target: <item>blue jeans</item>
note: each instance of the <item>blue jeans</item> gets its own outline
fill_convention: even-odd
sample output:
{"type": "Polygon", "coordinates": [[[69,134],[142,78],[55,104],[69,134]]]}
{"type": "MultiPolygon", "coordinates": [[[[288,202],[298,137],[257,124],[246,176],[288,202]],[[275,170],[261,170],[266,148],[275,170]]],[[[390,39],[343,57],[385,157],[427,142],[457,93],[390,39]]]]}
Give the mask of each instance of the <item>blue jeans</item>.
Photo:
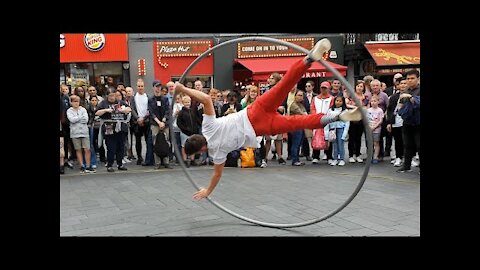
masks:
{"type": "Polygon", "coordinates": [[[333,159],[336,160],[344,160],[345,156],[345,152],[344,141],[341,137],[342,137],[344,130],[344,128],[336,128],[336,139],[333,143],[333,159]]]}
{"type": "MultiPolygon", "coordinates": [[[[94,146],[95,142],[94,141],[94,135],[93,128],[91,127],[89,127],[90,144],[91,160],[91,166],[95,165],[95,166],[97,165],[97,161],[96,154],[94,146]]],[[[83,160],[85,161],[85,155],[83,151],[83,160]]],[[[86,164],[84,163],[82,167],[86,168],[86,164]]]]}
{"type": "Polygon", "coordinates": [[[303,130],[299,130],[289,133],[292,134],[292,139],[291,152],[292,164],[296,162],[299,162],[299,151],[303,140],[304,132],[303,130]]]}

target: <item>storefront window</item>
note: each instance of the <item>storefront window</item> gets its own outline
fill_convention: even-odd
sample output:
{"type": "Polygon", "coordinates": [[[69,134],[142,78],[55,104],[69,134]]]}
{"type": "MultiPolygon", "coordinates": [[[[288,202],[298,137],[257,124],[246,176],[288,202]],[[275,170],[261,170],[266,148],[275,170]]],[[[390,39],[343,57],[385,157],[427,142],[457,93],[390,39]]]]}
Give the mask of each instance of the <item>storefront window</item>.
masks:
{"type": "Polygon", "coordinates": [[[66,83],[65,82],[65,69],[64,65],[61,64],[60,67],[60,84],[66,83]]]}
{"type": "Polygon", "coordinates": [[[113,84],[116,86],[119,82],[125,83],[123,76],[123,72],[122,63],[120,62],[111,62],[109,63],[94,63],[95,76],[95,80],[96,84],[100,83],[101,85],[105,85],[108,77],[112,77],[113,79],[113,84]]]}
{"type": "Polygon", "coordinates": [[[93,65],[90,63],[74,63],[70,64],[66,64],[65,66],[66,84],[71,87],[75,87],[87,85],[93,85],[94,81],[93,72],[93,65]]]}

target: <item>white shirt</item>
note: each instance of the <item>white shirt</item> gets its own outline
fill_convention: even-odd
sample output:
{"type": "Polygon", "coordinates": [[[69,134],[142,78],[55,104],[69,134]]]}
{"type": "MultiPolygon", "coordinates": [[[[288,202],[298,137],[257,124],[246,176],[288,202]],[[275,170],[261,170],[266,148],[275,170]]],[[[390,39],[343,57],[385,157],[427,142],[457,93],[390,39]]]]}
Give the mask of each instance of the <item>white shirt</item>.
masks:
{"type": "Polygon", "coordinates": [[[144,118],[147,114],[148,110],[148,97],[146,93],[145,93],[142,95],[137,92],[135,95],[135,102],[137,110],[138,117],[144,118]]]}
{"type": "Polygon", "coordinates": [[[256,135],[247,115],[247,108],[239,112],[230,114],[224,117],[216,118],[215,115],[203,115],[202,130],[202,134],[206,137],[209,156],[212,157],[214,164],[221,164],[226,161],[227,154],[232,151],[244,147],[257,147],[256,135]]]}

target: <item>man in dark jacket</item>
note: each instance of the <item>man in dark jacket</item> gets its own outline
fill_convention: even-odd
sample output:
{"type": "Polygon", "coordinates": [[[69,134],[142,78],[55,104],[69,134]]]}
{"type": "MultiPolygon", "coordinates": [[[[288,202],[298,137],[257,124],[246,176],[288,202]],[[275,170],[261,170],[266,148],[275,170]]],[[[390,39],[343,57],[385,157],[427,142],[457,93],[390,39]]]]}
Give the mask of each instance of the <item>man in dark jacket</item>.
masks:
{"type": "MultiPolygon", "coordinates": [[[[169,111],[170,107],[167,97],[162,95],[161,90],[161,85],[157,85],[159,86],[154,86],[154,95],[148,99],[148,108],[150,120],[151,125],[150,126],[152,134],[152,140],[154,149],[155,149],[156,137],[160,132],[164,134],[166,142],[170,142],[168,125],[169,117],[169,111]]],[[[155,165],[158,170],[162,164],[167,168],[173,168],[169,163],[169,156],[159,156],[155,152],[155,165]]],[[[170,149],[170,145],[167,145],[168,149],[170,149]]],[[[169,155],[172,153],[169,150],[169,155]]]]}
{"type": "Polygon", "coordinates": [[[420,110],[420,95],[419,72],[418,70],[411,70],[406,73],[408,88],[407,93],[401,94],[399,98],[403,106],[399,111],[399,113],[402,117],[403,121],[403,127],[402,132],[404,143],[405,154],[404,165],[396,172],[402,172],[411,171],[411,166],[412,158],[418,150],[418,155],[420,160],[420,110]]]}

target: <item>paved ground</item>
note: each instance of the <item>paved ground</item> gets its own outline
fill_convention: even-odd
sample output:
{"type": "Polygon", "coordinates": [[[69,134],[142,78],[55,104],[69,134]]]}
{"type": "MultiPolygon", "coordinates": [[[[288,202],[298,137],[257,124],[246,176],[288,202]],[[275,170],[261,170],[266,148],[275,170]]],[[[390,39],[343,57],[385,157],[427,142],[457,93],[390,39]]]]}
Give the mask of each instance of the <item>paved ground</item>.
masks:
{"type": "MultiPolygon", "coordinates": [[[[185,176],[180,166],[170,169],[154,170],[153,168],[127,164],[129,171],[109,173],[101,164],[96,174],[80,174],[77,170],[66,169],[66,174],[60,177],[60,236],[67,236],[420,236],[420,178],[417,167],[410,173],[397,173],[388,160],[371,167],[369,176],[358,196],[341,212],[325,221],[310,226],[288,229],[276,229],[253,225],[228,215],[205,200],[198,202],[191,199],[194,189],[185,176]]],[[[318,165],[308,164],[302,167],[283,165],[271,161],[266,169],[256,168],[250,169],[226,168],[223,177],[212,197],[226,207],[251,218],[274,223],[295,223],[317,218],[334,210],[348,198],[360,180],[364,165],[347,163],[344,167],[329,167],[324,160],[318,165]]],[[[200,185],[207,185],[212,172],[212,166],[203,166],[188,169],[200,185]]]]}

